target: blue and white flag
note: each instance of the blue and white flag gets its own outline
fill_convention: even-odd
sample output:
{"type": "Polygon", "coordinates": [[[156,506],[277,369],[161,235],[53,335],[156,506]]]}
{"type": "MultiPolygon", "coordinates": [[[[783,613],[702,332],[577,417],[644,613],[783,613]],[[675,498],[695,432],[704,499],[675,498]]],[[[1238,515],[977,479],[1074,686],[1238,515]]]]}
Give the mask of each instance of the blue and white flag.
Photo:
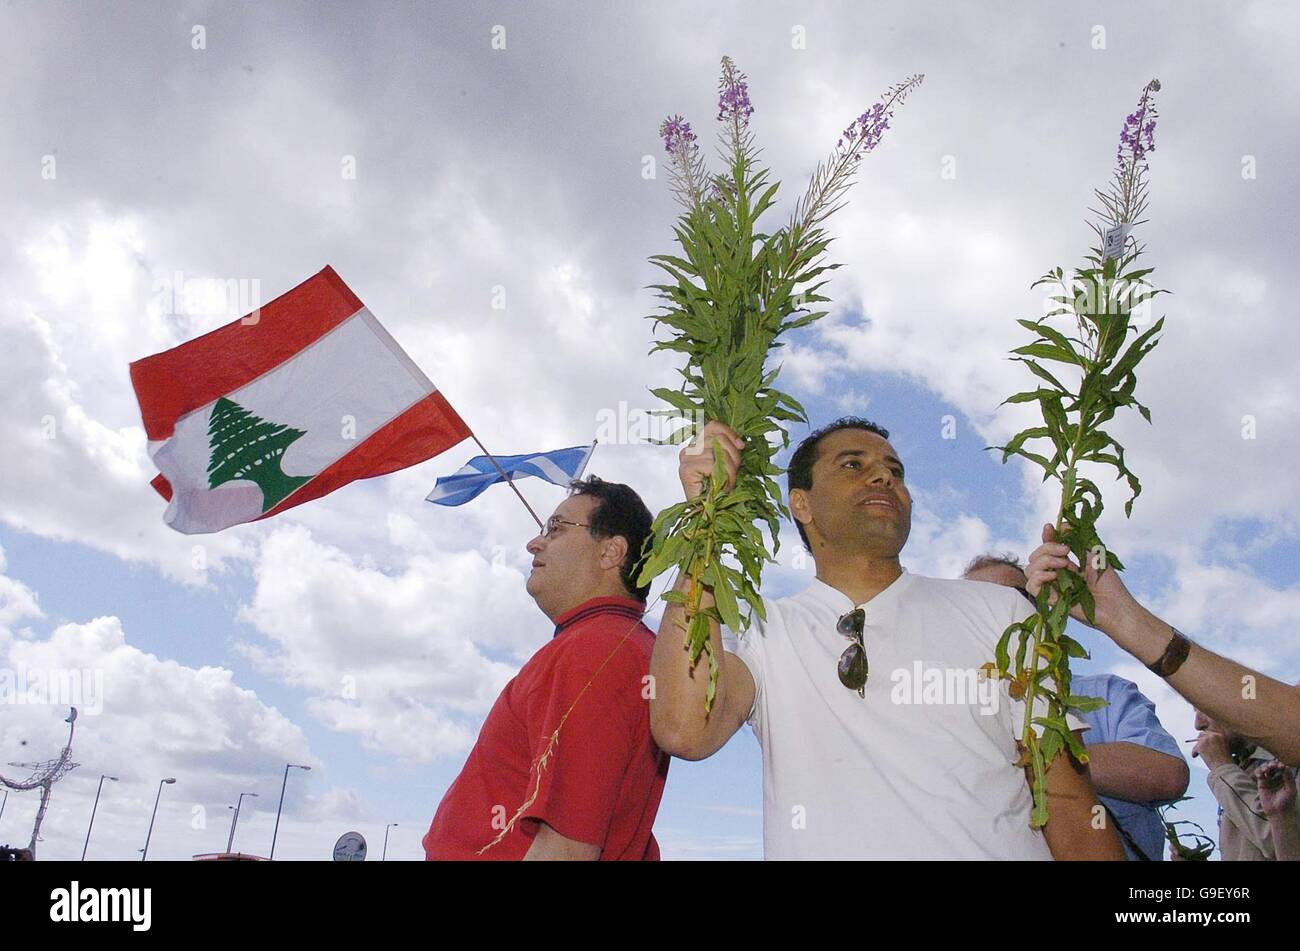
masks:
{"type": "Polygon", "coordinates": [[[566,486],[580,477],[595,446],[594,442],[591,446],[571,448],[542,453],[495,457],[495,466],[491,457],[483,455],[473,458],[453,475],[437,478],[434,490],[427,497],[427,501],[449,506],[458,506],[473,499],[491,485],[505,480],[501,470],[508,474],[511,480],[527,476],[535,476],[557,485],[566,486]]]}

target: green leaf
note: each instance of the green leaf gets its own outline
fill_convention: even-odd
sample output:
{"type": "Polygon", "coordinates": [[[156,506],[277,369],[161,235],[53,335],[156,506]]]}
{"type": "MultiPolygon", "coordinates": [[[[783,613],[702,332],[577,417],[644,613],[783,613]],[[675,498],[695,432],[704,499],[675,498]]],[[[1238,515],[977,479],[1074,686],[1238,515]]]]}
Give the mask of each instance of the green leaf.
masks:
{"type": "Polygon", "coordinates": [[[1012,404],[1039,401],[1046,398],[1051,398],[1058,395],[1056,391],[1040,388],[1039,389],[1017,393],[1003,401],[1004,404],[1012,404]]]}
{"type": "Polygon", "coordinates": [[[718,610],[724,625],[737,634],[741,633],[742,629],[739,610],[734,592],[730,580],[725,577],[719,580],[713,591],[718,610]]]}
{"type": "Polygon", "coordinates": [[[1031,427],[1016,434],[1005,446],[995,447],[1003,452],[1005,461],[1011,454],[1016,453],[1025,442],[1030,439],[1046,437],[1050,436],[1050,430],[1046,427],[1031,427]]]}
{"type": "Polygon", "coordinates": [[[1078,602],[1086,617],[1089,624],[1095,626],[1095,605],[1094,596],[1085,586],[1078,591],[1078,602]]]}
{"type": "Polygon", "coordinates": [[[1052,385],[1054,389],[1062,393],[1068,393],[1069,391],[1057,378],[1035,361],[1025,358],[1017,358],[1021,362],[1025,364],[1035,375],[1052,385]]]}
{"type": "Polygon", "coordinates": [[[1064,697],[1064,702],[1067,707],[1080,712],[1092,712],[1107,707],[1109,704],[1107,700],[1103,698],[1075,695],[1064,697]]]}
{"type": "Polygon", "coordinates": [[[1048,822],[1048,809],[1046,800],[1045,777],[1045,767],[1041,748],[1036,738],[1032,736],[1026,738],[1031,751],[1031,757],[1033,781],[1034,805],[1031,815],[1031,827],[1036,828],[1042,828],[1048,822]]]}
{"type": "Polygon", "coordinates": [[[700,408],[696,402],[687,397],[684,393],[661,387],[650,390],[652,394],[670,404],[675,408],[693,417],[698,412],[700,408]]]}
{"type": "Polygon", "coordinates": [[[1082,365],[1082,361],[1078,357],[1070,339],[1044,322],[1041,322],[1034,328],[1043,336],[1062,350],[1074,354],[1074,360],[1082,365]]]}
{"type": "Polygon", "coordinates": [[[1048,764],[1052,763],[1064,747],[1065,743],[1064,739],[1060,734],[1053,731],[1046,731],[1041,742],[1043,759],[1048,764]]]}
{"type": "Polygon", "coordinates": [[[1024,356],[1035,357],[1073,365],[1079,365],[1079,361],[1071,350],[1064,350],[1057,345],[1042,343],[1034,343],[1014,349],[1012,353],[1024,356]]]}
{"type": "Polygon", "coordinates": [[[1009,650],[1009,642],[1012,634],[1021,629],[1019,622],[1009,626],[1002,634],[996,646],[995,653],[995,662],[999,673],[1006,672],[1009,668],[1010,663],[1009,650]]]}
{"type": "MultiPolygon", "coordinates": [[[[1163,316],[1146,331],[1135,338],[1123,355],[1118,359],[1108,374],[1108,380],[1117,381],[1137,364],[1149,349],[1146,345],[1150,338],[1160,331],[1163,326],[1163,316]]],[[[1151,348],[1156,344],[1152,343],[1151,348]]]]}

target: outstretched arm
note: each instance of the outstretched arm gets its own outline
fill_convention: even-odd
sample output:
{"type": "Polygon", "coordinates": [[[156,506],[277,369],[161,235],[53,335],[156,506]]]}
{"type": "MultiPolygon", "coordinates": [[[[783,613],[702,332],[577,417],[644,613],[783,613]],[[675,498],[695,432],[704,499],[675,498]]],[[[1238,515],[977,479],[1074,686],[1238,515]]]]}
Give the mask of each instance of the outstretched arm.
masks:
{"type": "MultiPolygon", "coordinates": [[[[723,649],[719,624],[710,620],[709,643],[721,666],[712,711],[706,715],[705,702],[709,678],[708,664],[702,660],[692,671],[684,641],[687,622],[683,605],[668,603],[655,642],[650,669],[654,685],[650,708],[651,729],[656,743],[664,751],[687,760],[704,759],[720,749],[748,718],[755,698],[755,681],[743,661],[723,649]]],[[[694,442],[680,453],[679,474],[687,499],[697,497],[713,469],[713,443],[720,442],[725,456],[729,487],[735,484],[743,442],[735,432],[719,422],[709,422],[694,442]]],[[[713,607],[714,600],[707,590],[698,593],[701,608],[713,607]]],[[[687,578],[679,578],[674,590],[689,595],[687,578]]]]}
{"type": "MultiPolygon", "coordinates": [[[[1285,684],[1218,655],[1193,643],[1185,661],[1166,681],[1198,709],[1218,723],[1259,743],[1288,765],[1300,765],[1300,688],[1285,684]]],[[[1082,573],[1095,600],[1095,626],[1146,666],[1160,659],[1174,636],[1174,629],[1144,607],[1130,594],[1116,570],[1099,571],[1090,563],[1082,573]]],[[[1070,557],[1068,547],[1055,541],[1052,526],[1044,525],[1043,543],[1031,556],[1027,572],[1027,589],[1033,596],[1062,569],[1080,570],[1070,557]]],[[[1085,623],[1089,623],[1076,606],[1071,615],[1085,623]]]]}
{"type": "Polygon", "coordinates": [[[1088,746],[1090,775],[1097,794],[1139,803],[1158,802],[1177,800],[1185,793],[1189,782],[1189,770],[1185,760],[1132,742],[1121,741],[1088,746]]]}

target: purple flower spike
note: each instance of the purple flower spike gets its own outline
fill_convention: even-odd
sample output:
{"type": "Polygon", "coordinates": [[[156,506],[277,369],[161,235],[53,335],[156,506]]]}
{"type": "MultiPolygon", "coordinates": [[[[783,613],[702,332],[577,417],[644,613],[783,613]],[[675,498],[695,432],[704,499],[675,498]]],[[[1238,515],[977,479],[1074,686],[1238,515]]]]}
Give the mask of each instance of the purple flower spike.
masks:
{"type": "Polygon", "coordinates": [[[844,131],[841,138],[837,144],[837,148],[842,148],[856,160],[870,152],[879,142],[885,130],[889,128],[889,115],[883,103],[876,103],[852,122],[844,131]]]}
{"type": "Polygon", "coordinates": [[[687,160],[699,147],[695,144],[696,136],[692,131],[690,123],[683,120],[680,115],[675,115],[668,118],[662,123],[659,131],[664,143],[665,150],[672,156],[687,160]]]}
{"type": "Polygon", "coordinates": [[[1121,132],[1117,155],[1117,160],[1122,166],[1129,160],[1135,166],[1144,164],[1146,154],[1155,150],[1154,141],[1154,133],[1156,126],[1156,109],[1151,95],[1161,89],[1159,79],[1153,79],[1144,89],[1136,111],[1126,116],[1121,132]]]}
{"type": "Polygon", "coordinates": [[[737,121],[741,127],[747,126],[749,117],[755,112],[749,99],[746,75],[736,69],[734,62],[728,57],[724,57],[722,61],[723,74],[719,84],[719,104],[718,121],[737,121]]]}
{"type": "Polygon", "coordinates": [[[680,203],[689,209],[697,208],[703,202],[707,172],[696,141],[697,137],[688,123],[679,115],[671,115],[660,124],[659,132],[669,157],[668,167],[674,195],[680,203]]]}

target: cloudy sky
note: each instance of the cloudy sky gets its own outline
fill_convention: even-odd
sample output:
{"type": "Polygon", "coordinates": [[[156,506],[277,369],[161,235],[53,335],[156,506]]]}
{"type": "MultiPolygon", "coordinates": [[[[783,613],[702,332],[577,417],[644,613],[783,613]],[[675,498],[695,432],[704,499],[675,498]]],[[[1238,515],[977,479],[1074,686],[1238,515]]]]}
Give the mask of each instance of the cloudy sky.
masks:
{"type": "MultiPolygon", "coordinates": [[[[1005,353],[1027,339],[1014,320],[1043,312],[1036,276],[1081,259],[1091,190],[1107,181],[1120,125],[1150,77],[1163,80],[1146,242],[1161,287],[1166,335],[1143,365],[1139,395],[1154,415],[1112,425],[1145,489],[1127,522],[1116,487],[1101,532],[1128,565],[1128,583],[1155,611],[1203,643],[1289,682],[1300,678],[1300,408],[1293,365],[1294,317],[1280,294],[1300,250],[1295,222],[1300,13],[1284,3],[1130,5],[661,3],[138,3],[128,7],[0,2],[0,188],[5,214],[0,225],[0,669],[99,671],[104,708],[78,722],[75,771],[56,788],[41,854],[79,857],[99,774],[113,774],[99,807],[89,858],[131,858],[142,848],[159,780],[167,777],[149,857],[178,859],[225,847],[231,805],[246,791],[236,848],[268,852],[284,763],[312,766],[290,776],[276,857],[324,859],[341,832],[362,831],[376,854],[390,822],[389,858],[421,858],[419,841],[498,691],[551,631],[523,589],[532,519],[501,487],[459,510],[422,502],[433,481],[473,455],[472,445],[254,525],[188,538],[165,527],[127,364],[242,316],[241,302],[211,291],[232,281],[266,301],[332,264],[495,452],[525,452],[588,443],[602,420],[651,405],[647,387],[672,384],[672,361],[648,355],[655,274],[646,257],[671,250],[672,201],[658,160],[660,119],[680,112],[711,138],[718,60],[729,53],[749,75],[756,138],[782,187],[775,226],[844,127],[891,83],[925,72],[836,219],[832,315],[790,341],[782,378],[818,423],[851,412],[888,425],[908,467],[917,513],[903,564],[915,572],[952,577],[972,555],[992,547],[1027,554],[1056,503],[1029,471],[986,452],[1030,419],[998,403],[1028,381],[1005,353]]],[[[656,829],[666,858],[761,856],[759,750],[747,730],[709,762],[674,764],[656,829]]],[[[673,451],[624,440],[597,450],[590,472],[632,483],[655,509],[677,499],[673,451]]],[[[60,707],[10,704],[0,714],[0,762],[54,757],[67,733],[60,707]]],[[[1092,671],[1111,670],[1139,681],[1178,740],[1192,736],[1190,708],[1132,661],[1088,632],[1092,671]]],[[[812,577],[791,531],[765,593],[792,594],[812,577]]],[[[36,795],[12,793],[0,817],[0,842],[27,842],[36,795]]],[[[1211,827],[1214,813],[1197,763],[1185,815],[1211,827]]],[[[535,508],[553,508],[559,488],[524,485],[535,508]]]]}

